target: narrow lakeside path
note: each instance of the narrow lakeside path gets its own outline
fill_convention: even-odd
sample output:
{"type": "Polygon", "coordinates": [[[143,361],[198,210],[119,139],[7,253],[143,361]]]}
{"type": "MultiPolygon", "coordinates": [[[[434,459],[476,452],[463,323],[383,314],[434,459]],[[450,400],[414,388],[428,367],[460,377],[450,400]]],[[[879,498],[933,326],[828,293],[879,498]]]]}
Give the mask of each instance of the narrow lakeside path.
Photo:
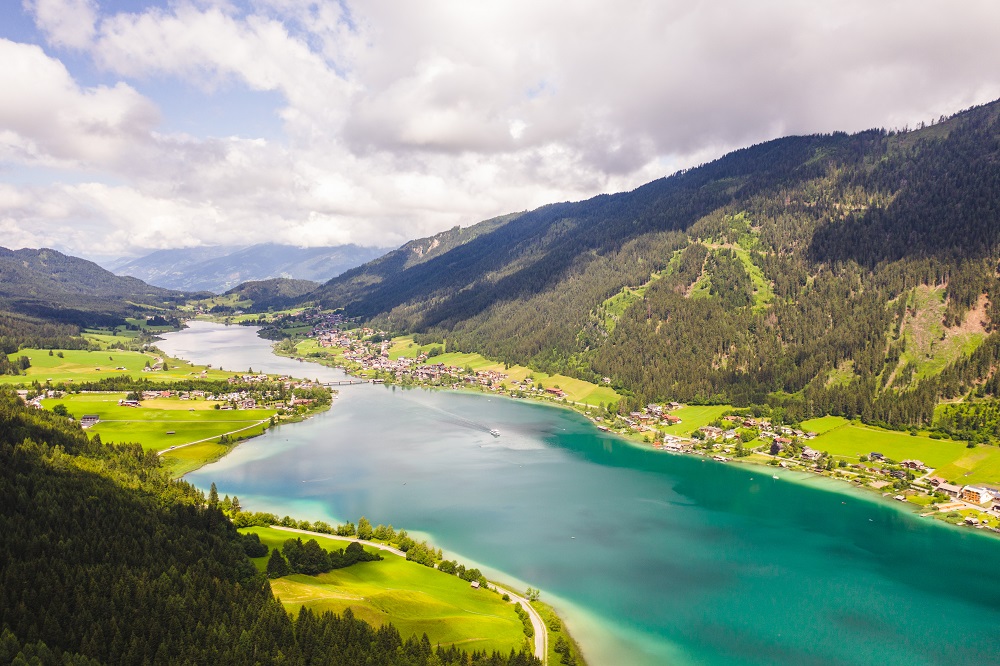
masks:
{"type": "MultiPolygon", "coordinates": [[[[493,587],[501,594],[507,593],[513,603],[519,603],[529,614],[534,630],[534,653],[545,665],[548,647],[547,628],[540,615],[527,599],[500,585],[493,583],[493,587]]],[[[406,553],[394,547],[376,542],[363,540],[353,537],[338,536],[334,534],[328,534],[271,524],[271,528],[288,532],[321,537],[330,538],[369,545],[405,558],[406,553]]]]}
{"type": "Polygon", "coordinates": [[[268,419],[264,419],[249,426],[225,433],[220,435],[216,435],[198,440],[179,445],[177,445],[158,451],[156,455],[161,456],[167,453],[172,452],[185,447],[219,438],[220,437],[234,434],[257,427],[270,420],[268,419]]]}
{"type": "Polygon", "coordinates": [[[293,528],[277,525],[271,525],[271,528],[289,532],[299,533],[308,535],[360,543],[364,545],[369,545],[405,558],[406,554],[405,552],[391,546],[372,541],[363,540],[354,537],[340,536],[334,534],[330,534],[293,528]]]}
{"type": "Polygon", "coordinates": [[[510,596],[512,603],[519,603],[529,614],[535,633],[534,637],[535,655],[545,664],[547,660],[548,641],[547,632],[547,628],[540,615],[530,603],[527,599],[506,588],[494,584],[495,589],[502,594],[506,593],[510,596]]]}

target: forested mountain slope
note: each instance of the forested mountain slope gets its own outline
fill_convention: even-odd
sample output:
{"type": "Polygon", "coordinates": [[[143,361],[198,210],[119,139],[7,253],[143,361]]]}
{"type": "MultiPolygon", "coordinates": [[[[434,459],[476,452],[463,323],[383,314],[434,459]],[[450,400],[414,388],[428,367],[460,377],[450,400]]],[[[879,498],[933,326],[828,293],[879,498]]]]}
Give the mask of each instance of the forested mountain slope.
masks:
{"type": "Polygon", "coordinates": [[[133,277],[119,277],[90,261],[66,255],[51,249],[22,249],[14,251],[0,247],[0,310],[12,311],[59,321],[92,324],[120,320],[122,316],[142,310],[141,306],[168,307],[183,299],[185,294],[151,286],[133,277]]]}
{"type": "Polygon", "coordinates": [[[314,281],[283,278],[270,278],[272,279],[245,282],[225,292],[226,296],[234,295],[243,300],[253,301],[254,310],[265,310],[269,307],[281,307],[292,302],[297,298],[316,289],[320,285],[314,281]]]}
{"type": "Polygon", "coordinates": [[[335,279],[308,297],[393,329],[447,339],[449,347],[593,379],[606,376],[635,402],[657,399],[781,404],[801,414],[834,412],[897,424],[929,420],[938,397],[994,390],[995,322],[1000,321],[997,268],[1000,257],[1000,105],[993,102],[912,132],[869,132],[784,138],[737,151],[709,164],[647,184],[631,192],[548,206],[468,229],[468,240],[416,264],[391,255],[335,279]]]}

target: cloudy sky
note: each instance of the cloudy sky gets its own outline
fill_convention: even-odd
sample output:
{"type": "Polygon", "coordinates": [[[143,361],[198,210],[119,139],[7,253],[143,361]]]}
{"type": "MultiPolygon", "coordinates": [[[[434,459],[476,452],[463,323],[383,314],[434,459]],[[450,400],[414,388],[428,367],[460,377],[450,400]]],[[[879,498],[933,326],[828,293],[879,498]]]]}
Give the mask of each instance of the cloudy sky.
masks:
{"type": "Polygon", "coordinates": [[[741,147],[782,135],[910,125],[1000,97],[1000,2],[978,1],[625,0],[621,2],[512,0],[397,1],[254,0],[3,0],[0,15],[0,246],[53,247],[92,258],[134,255],[161,248],[274,241],[300,245],[361,244],[388,247],[447,228],[547,203],[624,190],[741,147]]]}

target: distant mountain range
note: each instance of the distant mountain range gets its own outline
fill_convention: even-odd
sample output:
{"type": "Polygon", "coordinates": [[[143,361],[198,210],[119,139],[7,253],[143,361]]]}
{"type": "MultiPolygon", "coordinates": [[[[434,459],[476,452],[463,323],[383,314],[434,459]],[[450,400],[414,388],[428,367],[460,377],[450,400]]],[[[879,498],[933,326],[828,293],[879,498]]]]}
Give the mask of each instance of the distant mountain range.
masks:
{"type": "Polygon", "coordinates": [[[108,265],[116,274],[132,276],[164,288],[191,291],[207,291],[222,293],[247,281],[258,281],[281,277],[324,282],[384,254],[385,249],[349,245],[305,248],[276,244],[260,244],[251,246],[222,246],[161,250],[142,257],[108,265]]]}
{"type": "Polygon", "coordinates": [[[184,298],[184,294],[147,284],[133,277],[120,277],[90,261],[66,255],[51,249],[22,249],[14,251],[0,247],[0,309],[60,321],[82,324],[91,324],[119,320],[124,316],[145,310],[144,305],[159,307],[169,306],[184,298]]]}

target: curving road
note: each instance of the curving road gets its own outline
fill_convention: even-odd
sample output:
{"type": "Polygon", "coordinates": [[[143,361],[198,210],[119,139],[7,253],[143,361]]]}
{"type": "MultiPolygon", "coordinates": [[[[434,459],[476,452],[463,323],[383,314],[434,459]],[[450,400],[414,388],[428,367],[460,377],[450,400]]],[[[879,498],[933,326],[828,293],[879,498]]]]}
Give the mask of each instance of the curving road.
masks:
{"type": "Polygon", "coordinates": [[[529,614],[535,633],[534,638],[535,654],[545,665],[547,654],[547,628],[540,615],[530,603],[527,599],[513,592],[494,583],[494,588],[499,592],[508,594],[511,599],[511,603],[519,603],[529,614]]]}

